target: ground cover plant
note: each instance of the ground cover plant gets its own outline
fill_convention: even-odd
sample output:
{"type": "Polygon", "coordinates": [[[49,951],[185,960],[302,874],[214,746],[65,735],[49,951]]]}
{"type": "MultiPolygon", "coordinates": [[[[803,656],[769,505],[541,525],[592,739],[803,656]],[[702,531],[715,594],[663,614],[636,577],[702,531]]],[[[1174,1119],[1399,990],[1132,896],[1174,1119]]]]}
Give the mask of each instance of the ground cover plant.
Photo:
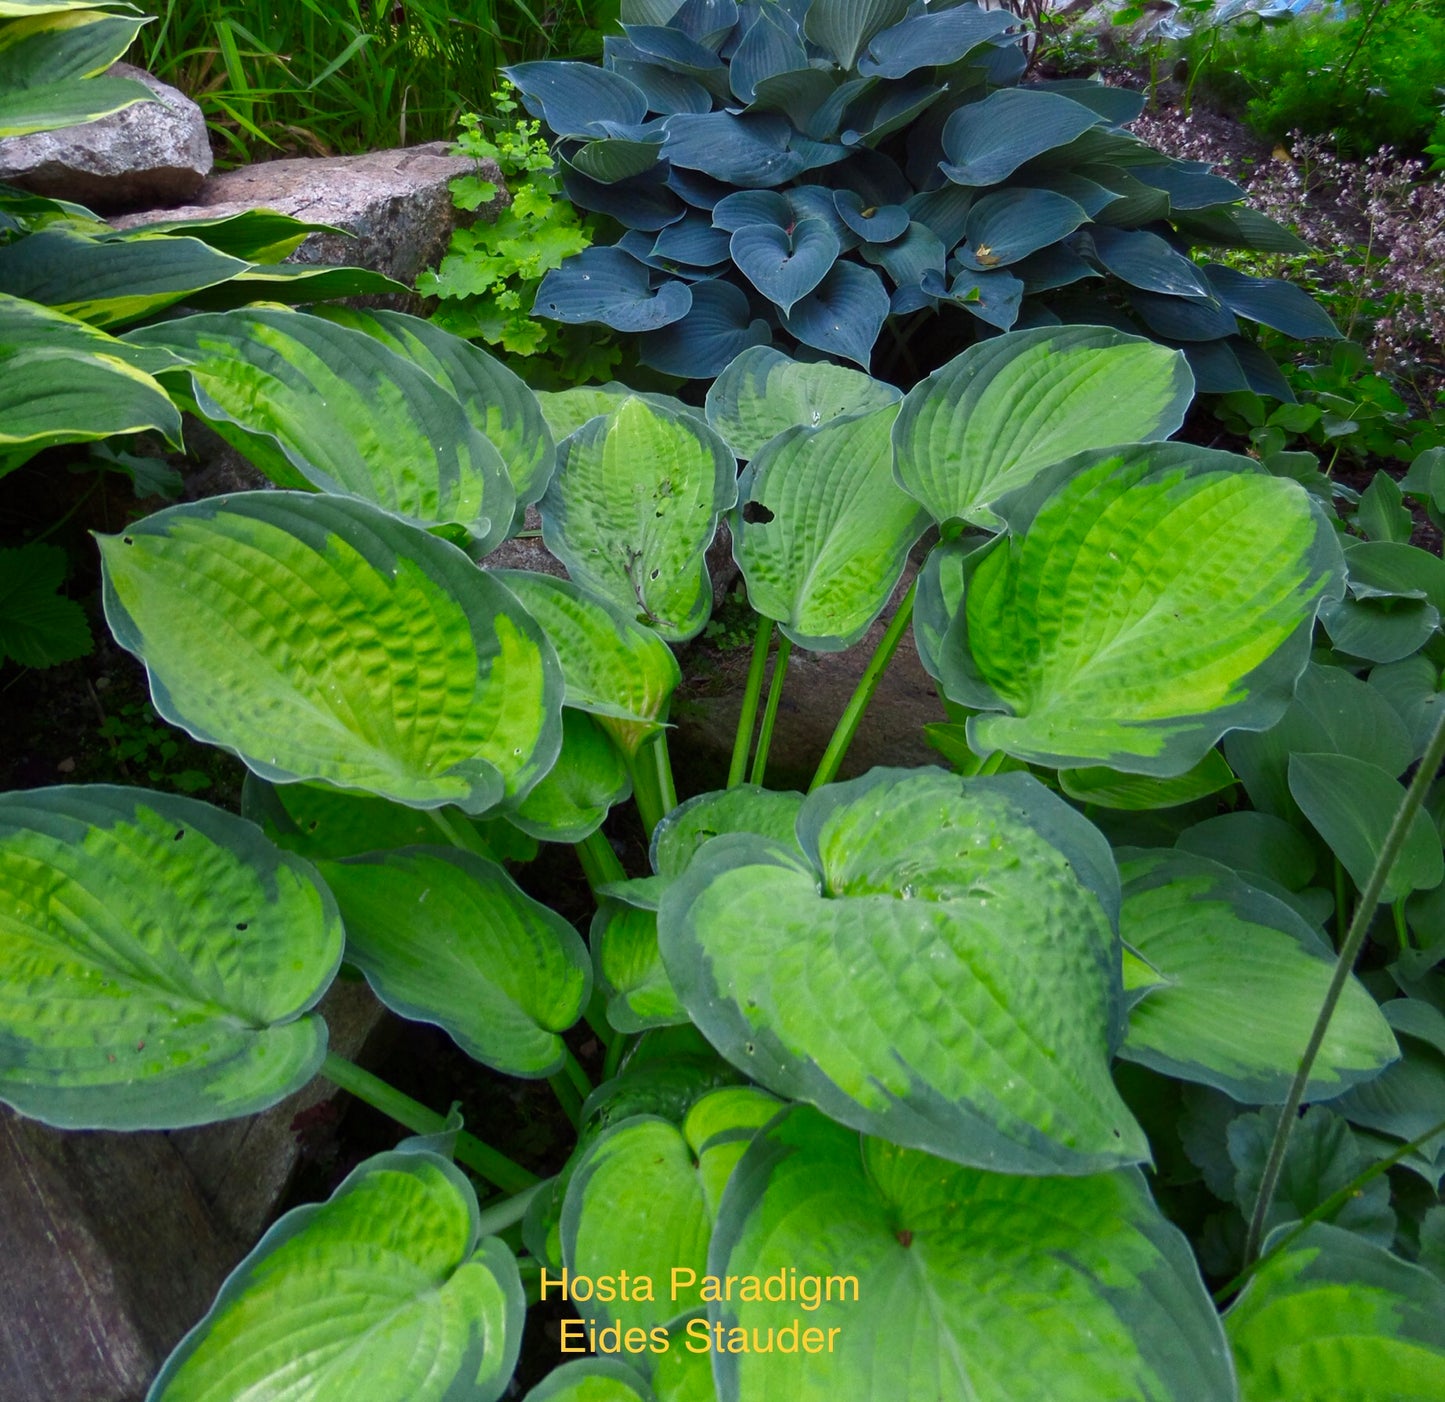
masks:
{"type": "Polygon", "coordinates": [[[172,506],[98,539],[108,627],[144,663],[159,714],[247,765],[242,814],[140,786],[59,786],[0,795],[0,1101],[55,1126],[140,1129],[208,1123],[265,1108],[321,1073],[420,1136],[365,1161],[329,1198],[278,1220],[155,1379],[152,1402],[273,1395],[387,1401],[505,1394],[532,1303],[567,1292],[574,1359],[531,1386],[530,1398],[732,1402],[763,1397],[1191,1398],[1438,1397],[1445,1358],[1445,884],[1443,563],[1411,543],[1406,498],[1445,512],[1445,450],[1429,451],[1342,523],[1332,496],[1240,456],[1173,441],[1198,388],[1183,352],[1105,325],[1042,326],[990,337],[908,387],[754,345],[722,367],[699,406],[614,385],[537,395],[478,346],[398,312],[247,304],[289,286],[259,255],[305,233],[293,220],[216,225],[207,236],[252,250],[214,281],[38,296],[121,247],[143,272],[163,239],[169,265],[207,256],[169,230],[120,241],[73,209],[9,197],[0,280],[48,267],[4,302],[3,356],[33,394],[0,410],[12,463],[54,444],[164,431],[182,404],[247,454],[279,488],[172,506]],[[400,1016],[436,1024],[490,1073],[549,1082],[577,1129],[576,1151],[544,1181],[507,1151],[331,1053],[317,1001],[345,964],[400,1016]],[[682,645],[706,631],[713,606],[704,555],[725,520],[756,630],[727,786],[678,796],[666,724],[682,645]],[[806,793],[767,788],[771,735],[794,650],[844,651],[889,619],[806,793]],[[908,633],[950,708],[930,732],[940,763],[839,777],[870,693],[908,633]],[[597,900],[586,939],[512,875],[536,842],[572,846],[597,900]],[[567,577],[485,567],[533,505],[567,577]],[[622,865],[606,825],[629,798],[650,841],[645,864],[622,865]],[[584,1068],[567,1038],[585,1025],[606,1051],[584,1068]]]}
{"type": "Polygon", "coordinates": [[[198,5],[167,0],[138,39],[132,59],[199,102],[224,160],[241,161],[285,154],[326,155],[356,152],[448,138],[461,115],[487,98],[502,63],[551,54],[582,55],[590,51],[607,19],[607,3],[583,5],[574,0],[551,7],[477,0],[445,5],[433,0],[304,0],[282,5],[236,0],[198,5]]]}

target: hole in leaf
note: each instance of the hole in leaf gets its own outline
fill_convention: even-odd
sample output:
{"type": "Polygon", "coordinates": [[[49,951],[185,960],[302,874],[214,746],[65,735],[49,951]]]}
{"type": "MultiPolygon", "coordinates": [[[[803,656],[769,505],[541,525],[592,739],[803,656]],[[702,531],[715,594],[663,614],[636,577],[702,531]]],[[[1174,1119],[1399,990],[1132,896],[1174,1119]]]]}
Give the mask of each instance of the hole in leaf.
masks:
{"type": "Polygon", "coordinates": [[[650,573],[649,579],[656,580],[659,578],[660,570],[658,569],[653,569],[650,573]]]}
{"type": "Polygon", "coordinates": [[[754,525],[769,523],[775,519],[775,513],[761,503],[750,501],[743,507],[742,518],[745,523],[754,525]]]}
{"type": "Polygon", "coordinates": [[[180,841],[184,836],[184,830],[177,830],[173,837],[173,841],[180,841]]]}
{"type": "Polygon", "coordinates": [[[129,546],[134,544],[134,540],[133,537],[127,536],[123,538],[123,544],[129,546]]]}
{"type": "Polygon", "coordinates": [[[248,929],[248,922],[238,922],[235,927],[236,931],[243,932],[248,929]]]}

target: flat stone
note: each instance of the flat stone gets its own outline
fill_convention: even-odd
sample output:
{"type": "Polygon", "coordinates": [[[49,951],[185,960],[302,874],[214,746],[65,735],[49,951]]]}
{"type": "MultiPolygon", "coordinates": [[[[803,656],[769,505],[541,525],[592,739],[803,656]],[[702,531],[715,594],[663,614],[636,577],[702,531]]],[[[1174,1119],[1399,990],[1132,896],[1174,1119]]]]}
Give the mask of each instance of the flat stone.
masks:
{"type": "MultiPolygon", "coordinates": [[[[346,232],[310,234],[288,261],[362,266],[411,285],[419,272],[438,264],[460,219],[448,186],[453,178],[479,170],[477,161],[448,154],[448,143],[437,143],[336,158],[297,158],[257,163],[212,175],[191,202],[180,207],[130,215],[113,221],[118,228],[129,228],[158,220],[213,219],[264,207],[311,222],[334,226],[346,232]]],[[[511,201],[495,163],[482,162],[480,174],[498,186],[497,199],[466,218],[491,219],[511,201]]]]}
{"type": "Polygon", "coordinates": [[[139,69],[123,63],[112,66],[110,75],[135,79],[151,89],[157,101],[138,103],[94,122],[0,140],[0,179],[37,194],[76,202],[101,212],[141,209],[178,204],[195,196],[212,168],[213,159],[204,118],[198,106],[180,92],[139,69]]]}

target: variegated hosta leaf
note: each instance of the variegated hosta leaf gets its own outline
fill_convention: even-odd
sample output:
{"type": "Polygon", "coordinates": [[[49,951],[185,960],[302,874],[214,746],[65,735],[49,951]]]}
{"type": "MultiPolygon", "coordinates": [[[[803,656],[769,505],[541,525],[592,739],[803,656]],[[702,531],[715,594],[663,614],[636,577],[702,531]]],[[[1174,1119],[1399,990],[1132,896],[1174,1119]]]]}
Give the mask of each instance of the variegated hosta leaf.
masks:
{"type": "Polygon", "coordinates": [[[503,541],[511,526],[516,498],[500,453],[467,416],[451,391],[424,370],[370,336],[306,313],[274,308],[251,308],[160,323],[130,334],[133,344],[164,346],[185,357],[196,411],[280,485],[358,497],[423,526],[456,525],[468,531],[481,555],[503,541]]]}
{"type": "Polygon", "coordinates": [[[910,549],[929,523],[924,512],[893,480],[889,431],[898,410],[892,405],[866,414],[833,420],[818,428],[798,427],[770,440],[756,455],[739,483],[740,508],[730,516],[734,555],[746,579],[749,601],[756,612],[779,621],[783,633],[800,646],[819,651],[840,651],[856,642],[884,608],[901,575],[910,549]]]}
{"type": "MultiPolygon", "coordinates": [[[[1121,1055],[1171,1076],[1213,1086],[1242,1103],[1271,1104],[1284,1101],[1333,975],[1334,955],[1295,911],[1213,861],[1182,852],[1137,853],[1120,866],[1125,885],[1120,927],[1123,940],[1150,964],[1153,984],[1133,1006],[1121,1055]]],[[[1331,1021],[1305,1093],[1307,1101],[1325,1100],[1373,1077],[1399,1056],[1399,1048],[1377,1004],[1361,984],[1351,977],[1331,1021]]]]}
{"type": "Polygon", "coordinates": [[[1144,775],[1122,773],[1102,766],[1059,770],[1058,777],[1062,792],[1080,802],[1121,811],[1147,811],[1181,806],[1231,788],[1237,781],[1229,765],[1217,749],[1210,749],[1197,765],[1180,775],[1165,779],[1144,775]]]}
{"type": "Polygon", "coordinates": [[[715,837],[728,833],[752,833],[789,845],[796,845],[795,825],[804,802],[803,794],[792,791],[769,790],[753,784],[742,784],[732,788],[695,795],[674,808],[655,828],[650,847],[650,863],[658,876],[670,880],[681,875],[701,848],[715,837]]]}
{"type": "Polygon", "coordinates": [[[798,1402],[875,1402],[884,1397],[1002,1402],[1149,1402],[1169,1398],[1229,1402],[1237,1396],[1224,1333],[1182,1234],[1161,1216],[1137,1170],[1123,1170],[1080,1178],[1012,1176],[978,1171],[847,1131],[806,1106],[795,1106],[757,1134],[733,1176],[721,1205],[707,1263],[711,1275],[766,1279],[781,1270],[800,1287],[794,1300],[749,1299],[735,1286],[732,1300],[710,1304],[707,1324],[725,1349],[712,1355],[720,1402],[783,1398],[798,1402]],[[827,1350],[781,1351],[779,1329],[817,1327],[827,1350]],[[774,1330],[774,1351],[734,1351],[728,1344],[766,1338],[774,1330]]]}
{"type": "Polygon", "coordinates": [[[555,441],[559,444],[592,418],[611,414],[626,398],[637,396],[660,408],[701,418],[703,413],[675,397],[654,392],[637,392],[619,382],[612,381],[605,384],[576,386],[557,391],[537,391],[536,397],[555,441]]]}
{"type": "Polygon", "coordinates": [[[340,906],[347,930],[347,958],[361,969],[379,998],[401,1016],[442,1026],[471,1057],[510,1075],[542,1077],[561,1068],[566,1050],[560,1034],[575,1023],[591,992],[591,969],[587,951],[575,929],[555,912],[524,894],[500,865],[452,848],[415,847],[319,865],[340,906]]]}
{"type": "Polygon", "coordinates": [[[614,1359],[599,1356],[573,1360],[555,1369],[527,1393],[523,1402],[659,1402],[643,1377],[627,1365],[614,1359]]]}
{"type": "Polygon", "coordinates": [[[1114,1089],[1107,1063],[1123,1033],[1115,867],[1101,834],[1034,779],[1019,774],[963,781],[936,769],[884,770],[810,794],[796,823],[802,853],[755,835],[714,838],[664,894],[659,911],[659,941],[667,973],[694,1022],[731,1062],[780,1095],[809,1101],[845,1124],[966,1163],[1014,1173],[1088,1174],[1149,1157],[1145,1137],[1114,1089]]]}
{"type": "Polygon", "coordinates": [[[522,832],[538,840],[579,844],[601,827],[612,807],[632,796],[632,780],[622,755],[590,714],[565,706],[563,712],[563,744],[556,762],[515,809],[507,817],[522,832]]]}
{"type": "Polygon", "coordinates": [[[479,1238],[479,1214],[474,1190],[463,1174],[442,1156],[422,1150],[401,1150],[376,1155],[353,1171],[327,1202],[293,1209],[276,1223],[224,1284],[208,1314],[181,1342],[152,1386],[147,1402],[234,1402],[244,1397],[289,1402],[403,1402],[495,1402],[506,1391],[518,1358],[526,1303],[514,1256],[498,1237],[479,1238]]]}
{"type": "Polygon", "coordinates": [[[16,792],[0,802],[0,1044],[0,1099],[25,1114],[65,1128],[152,1129],[198,1124],[249,1114],[275,1103],[313,1077],[326,1053],[326,1027],[310,1010],[328,987],[341,957],[342,929],[334,901],[306,862],[276,849],[252,824],[193,799],[127,788],[88,786],[16,792]]]}
{"type": "Polygon", "coordinates": [[[635,1033],[655,1026],[680,1025],[689,1020],[664,970],[658,945],[656,910],[633,906],[618,899],[603,898],[590,926],[589,941],[593,951],[597,980],[608,994],[607,1021],[620,1032],[635,1033]]]}
{"type": "Polygon", "coordinates": [[[561,1218],[562,1257],[570,1273],[583,1276],[615,1275],[622,1261],[635,1281],[648,1278],[651,1291],[639,1286],[632,1301],[573,1300],[582,1317],[606,1324],[620,1319],[630,1326],[665,1326],[699,1308],[713,1218],[729,1177],[756,1131],[782,1108],[777,1099],[753,1088],[736,1087],[714,1091],[696,1100],[680,1128],[665,1117],[645,1114],[616,1121],[585,1148],[567,1187],[561,1218]]]}
{"type": "Polygon", "coordinates": [[[1166,778],[1191,770],[1227,729],[1266,729],[1282,714],[1308,657],[1312,623],[1321,601],[1343,590],[1343,563],[1335,534],[1303,488],[1262,471],[1248,459],[1185,445],[1156,443],[1087,453],[1039,473],[1032,484],[996,504],[1009,536],[968,555],[962,543],[935,553],[920,591],[919,652],[951,701],[985,712],[968,719],[969,742],[979,755],[999,750],[1030,762],[1066,767],[1094,765],[1166,778]]]}
{"type": "Polygon", "coordinates": [[[1318,1221],[1275,1254],[1268,1255],[1224,1320],[1236,1360],[1243,1402],[1413,1402],[1441,1402],[1445,1397],[1445,1284],[1429,1272],[1342,1228],[1318,1221]]]}
{"type": "Polygon", "coordinates": [[[427,372],[457,399],[470,420],[499,451],[515,492],[518,510],[540,499],[557,465],[554,441],[535,395],[521,378],[477,345],[442,329],[433,322],[389,310],[368,311],[328,306],[320,311],[329,320],[368,334],[427,372]]]}
{"type": "Polygon", "coordinates": [[[274,781],[318,780],[424,809],[454,803],[472,815],[521,798],[550,766],[560,749],[562,682],[559,664],[541,629],[508,592],[445,542],[359,500],[260,491],[173,507],[138,522],[122,535],[101,537],[106,617],[119,642],[146,662],[157,710],[197,737],[237,753],[257,774],[274,781]]]}
{"type": "Polygon", "coordinates": [[[795,426],[815,428],[835,418],[871,411],[898,402],[901,393],[893,386],[854,369],[824,361],[799,363],[772,347],[758,346],[745,350],[726,367],[707,392],[706,409],[709,425],[722,436],[739,459],[751,460],[768,440],[795,426]]]}
{"type": "Polygon", "coordinates": [[[671,650],[656,634],[623,611],[570,581],[531,571],[496,570],[491,575],[505,584],[542,626],[561,660],[568,706],[593,715],[626,755],[635,756],[642,743],[662,728],[673,691],[681,680],[681,672],[671,650]]]}
{"type": "Polygon", "coordinates": [[[1194,379],[1180,352],[1100,326],[1064,326],[1010,332],[970,347],[913,388],[904,400],[894,428],[897,480],[941,523],[953,519],[994,521],[985,508],[1005,493],[1025,485],[1041,469],[1077,453],[1114,444],[1165,439],[1181,425],[1194,391],[1194,379]]]}
{"type": "Polygon", "coordinates": [[[591,419],[561,445],[559,469],[540,504],[545,542],[579,585],[606,598],[669,641],[683,641],[700,632],[711,612],[712,598],[705,557],[721,515],[736,501],[736,462],[726,444],[701,421],[631,396],[604,418],[591,419]]]}

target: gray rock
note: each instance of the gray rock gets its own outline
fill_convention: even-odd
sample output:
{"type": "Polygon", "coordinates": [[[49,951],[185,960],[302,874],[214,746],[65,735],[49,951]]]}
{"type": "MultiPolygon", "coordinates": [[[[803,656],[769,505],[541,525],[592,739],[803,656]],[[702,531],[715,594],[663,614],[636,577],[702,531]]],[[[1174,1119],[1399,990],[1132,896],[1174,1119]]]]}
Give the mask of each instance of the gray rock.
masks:
{"type": "MultiPolygon", "coordinates": [[[[447,143],[438,143],[337,158],[302,158],[263,162],[220,173],[208,180],[193,202],[182,207],[116,219],[116,227],[129,228],[155,220],[212,219],[257,208],[271,209],[311,222],[335,226],[345,232],[311,234],[289,261],[308,263],[341,263],[369,268],[411,285],[418,273],[439,263],[459,218],[449,190],[449,181],[478,167],[471,159],[448,155],[447,143]]],[[[488,220],[511,201],[495,164],[483,163],[482,174],[499,186],[497,199],[473,216],[488,220]]]]}
{"type": "Polygon", "coordinates": [[[74,201],[101,212],[138,209],[177,204],[195,196],[212,168],[213,160],[204,118],[198,106],[174,88],[127,64],[115,64],[110,74],[140,80],[156,94],[156,101],[138,103],[102,119],[77,126],[0,140],[0,180],[45,196],[74,201]]]}

